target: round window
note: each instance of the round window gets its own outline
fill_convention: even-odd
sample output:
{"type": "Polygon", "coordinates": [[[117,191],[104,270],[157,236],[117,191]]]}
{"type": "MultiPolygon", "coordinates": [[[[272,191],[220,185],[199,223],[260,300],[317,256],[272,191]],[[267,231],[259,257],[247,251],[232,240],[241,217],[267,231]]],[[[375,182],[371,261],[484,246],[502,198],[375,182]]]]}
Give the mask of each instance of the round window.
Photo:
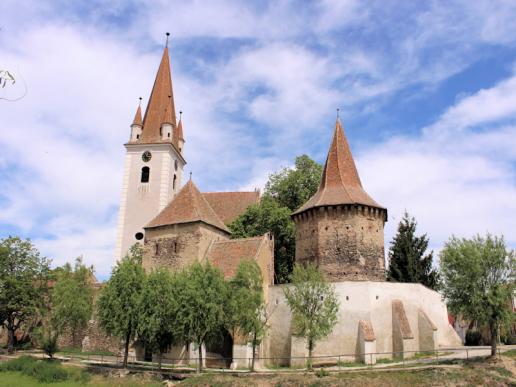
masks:
{"type": "Polygon", "coordinates": [[[138,240],[142,240],[144,236],[145,235],[141,232],[139,232],[135,234],[135,239],[138,240]]]}

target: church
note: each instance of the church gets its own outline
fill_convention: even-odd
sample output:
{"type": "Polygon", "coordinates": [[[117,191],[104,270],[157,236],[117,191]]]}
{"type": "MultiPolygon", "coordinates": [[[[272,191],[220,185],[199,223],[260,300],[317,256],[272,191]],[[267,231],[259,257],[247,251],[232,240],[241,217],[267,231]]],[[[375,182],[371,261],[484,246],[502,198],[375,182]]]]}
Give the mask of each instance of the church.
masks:
{"type": "MultiPolygon", "coordinates": [[[[232,278],[241,260],[255,260],[263,273],[263,288],[270,315],[268,334],[260,346],[258,356],[263,358],[262,364],[290,365],[303,364],[307,354],[306,343],[292,335],[292,316],[283,294],[283,285],[274,285],[274,240],[270,234],[247,239],[230,239],[231,233],[227,226],[251,205],[260,202],[259,192],[200,192],[191,177],[183,184],[183,171],[186,164],[185,133],[181,112],[177,120],[173,91],[169,52],[165,47],[144,116],[139,105],[131,127],[129,140],[125,145],[126,151],[116,244],[115,262],[121,259],[134,243],[142,243],[144,252],[143,263],[146,272],[158,267],[176,270],[189,266],[194,262],[208,262],[220,269],[226,278],[232,278]]],[[[340,303],[338,321],[331,335],[317,344],[313,355],[350,361],[358,359],[368,363],[375,363],[377,359],[415,355],[409,351],[425,351],[462,344],[448,321],[447,309],[440,294],[419,284],[385,282],[384,226],[389,213],[364,190],[342,125],[337,118],[318,192],[291,215],[296,227],[295,264],[314,262],[333,284],[340,303]]],[[[222,342],[201,350],[209,355],[232,359],[238,364],[247,364],[246,360],[252,357],[251,346],[227,335],[222,342]]],[[[186,362],[197,357],[194,346],[186,345],[171,350],[166,356],[170,362],[186,362]]],[[[143,358],[143,349],[135,345],[137,356],[143,358]]]]}

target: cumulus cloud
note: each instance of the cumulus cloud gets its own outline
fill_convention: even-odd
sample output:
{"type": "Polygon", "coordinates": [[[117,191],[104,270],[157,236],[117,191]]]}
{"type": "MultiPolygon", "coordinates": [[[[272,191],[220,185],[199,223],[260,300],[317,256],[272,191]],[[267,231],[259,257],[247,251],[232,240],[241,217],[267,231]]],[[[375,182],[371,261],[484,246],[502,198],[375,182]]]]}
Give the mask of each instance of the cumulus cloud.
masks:
{"type": "MultiPolygon", "coordinates": [[[[43,252],[60,264],[79,255],[95,265],[100,278],[108,276],[112,260],[115,228],[122,176],[124,148],[138,97],[148,98],[162,49],[164,30],[172,33],[171,49],[176,107],[184,111],[187,167],[202,190],[253,189],[264,184],[269,173],[292,163],[295,156],[305,152],[320,160],[327,149],[335,107],[344,107],[347,114],[364,118],[408,88],[421,97],[484,56],[484,47],[513,47],[516,10],[512,2],[434,2],[418,6],[402,2],[386,8],[384,2],[324,1],[311,3],[291,1],[255,3],[219,0],[207,2],[116,0],[79,3],[64,1],[6,1],[0,33],[0,67],[13,69],[27,82],[28,94],[17,103],[0,103],[2,118],[0,142],[0,179],[4,188],[0,194],[0,237],[12,232],[33,238],[43,252]]],[[[390,235],[402,209],[412,210],[437,246],[451,232],[466,234],[486,229],[507,234],[514,228],[514,166],[515,77],[462,98],[438,117],[427,117],[432,124],[409,138],[401,127],[385,144],[362,144],[357,160],[367,190],[391,210],[390,235]]]]}

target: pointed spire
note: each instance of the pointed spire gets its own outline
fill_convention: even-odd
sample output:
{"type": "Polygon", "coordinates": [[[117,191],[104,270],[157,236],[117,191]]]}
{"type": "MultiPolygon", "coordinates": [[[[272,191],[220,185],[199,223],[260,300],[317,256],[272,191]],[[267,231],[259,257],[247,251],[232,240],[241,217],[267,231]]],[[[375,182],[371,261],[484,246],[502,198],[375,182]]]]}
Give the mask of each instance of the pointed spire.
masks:
{"type": "Polygon", "coordinates": [[[383,208],[377,203],[364,191],[352,156],[351,151],[339,118],[337,118],[332,141],[329,150],[318,191],[299,209],[293,213],[298,214],[311,208],[329,205],[356,204],[361,204],[378,208],[383,208]]]}
{"type": "Polygon", "coordinates": [[[166,107],[165,109],[164,116],[162,122],[162,124],[168,124],[173,125],[174,121],[174,118],[172,114],[172,110],[171,107],[172,105],[170,101],[171,100],[171,96],[169,94],[169,102],[166,107]]]}
{"type": "Polygon", "coordinates": [[[140,97],[139,99],[140,101],[134,118],[133,121],[132,125],[136,125],[143,126],[141,108],[141,102],[142,98],[140,97]]]}
{"type": "Polygon", "coordinates": [[[324,169],[321,183],[321,187],[330,186],[352,186],[362,188],[361,182],[353,159],[349,145],[346,138],[339,118],[337,118],[332,141],[328,154],[326,163],[324,169]]]}
{"type": "Polygon", "coordinates": [[[183,111],[180,111],[180,117],[179,122],[177,128],[177,138],[184,141],[183,133],[182,116],[183,111]]]}
{"type": "Polygon", "coordinates": [[[228,229],[213,209],[205,198],[200,192],[190,177],[190,179],[169,204],[146,226],[146,228],[163,226],[176,224],[196,222],[202,222],[213,226],[228,233],[228,229]]]}
{"type": "Polygon", "coordinates": [[[147,142],[152,143],[161,141],[160,132],[160,128],[166,113],[170,115],[171,124],[176,127],[176,119],[174,101],[171,76],[168,47],[165,47],[147,107],[143,121],[143,129],[141,138],[141,142],[147,142]]]}

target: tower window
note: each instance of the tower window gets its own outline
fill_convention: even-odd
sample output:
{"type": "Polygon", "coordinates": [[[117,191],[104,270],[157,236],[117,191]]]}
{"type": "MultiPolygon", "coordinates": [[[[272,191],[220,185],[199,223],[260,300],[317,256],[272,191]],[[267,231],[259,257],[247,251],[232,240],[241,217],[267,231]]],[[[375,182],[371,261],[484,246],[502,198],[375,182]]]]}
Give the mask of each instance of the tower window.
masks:
{"type": "Polygon", "coordinates": [[[135,239],[138,240],[142,240],[144,236],[142,232],[139,232],[135,234],[135,239]]]}
{"type": "Polygon", "coordinates": [[[140,136],[138,133],[136,136],[136,139],[139,139],[140,137],[140,136]]]}
{"type": "Polygon", "coordinates": [[[178,166],[178,162],[176,159],[174,162],[174,167],[177,172],[178,166]]]}
{"type": "Polygon", "coordinates": [[[150,168],[146,166],[142,168],[141,173],[141,182],[143,183],[147,183],[149,182],[150,174],[150,168]]]}
{"type": "Polygon", "coordinates": [[[168,132],[167,135],[168,138],[170,138],[170,132],[168,132]]]}
{"type": "Polygon", "coordinates": [[[177,177],[178,176],[174,175],[173,180],[173,189],[177,188],[176,187],[176,183],[177,177]]]}

